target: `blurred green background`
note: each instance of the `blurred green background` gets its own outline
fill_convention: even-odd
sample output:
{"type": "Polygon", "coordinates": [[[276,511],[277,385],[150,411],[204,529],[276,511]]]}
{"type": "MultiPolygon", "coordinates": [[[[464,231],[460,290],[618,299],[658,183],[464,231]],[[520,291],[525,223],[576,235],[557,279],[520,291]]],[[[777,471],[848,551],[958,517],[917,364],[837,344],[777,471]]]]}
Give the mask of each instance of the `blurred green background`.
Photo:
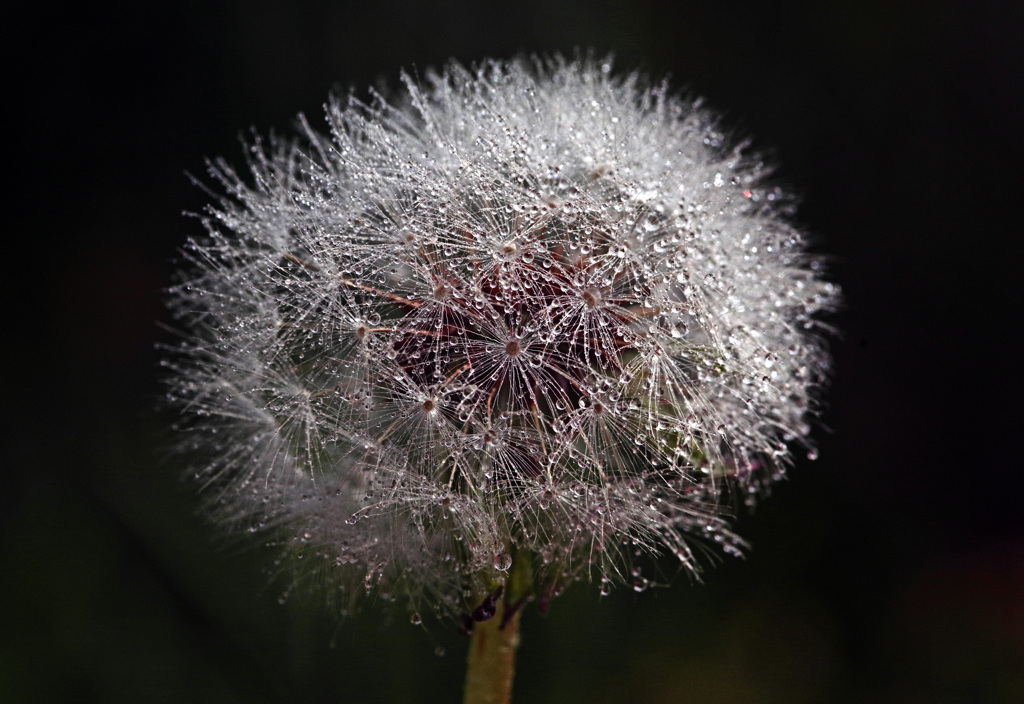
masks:
{"type": "Polygon", "coordinates": [[[518,702],[689,702],[693,704],[855,702],[1024,702],[1024,474],[1021,470],[1021,196],[1024,191],[1024,5],[1006,0],[767,2],[572,1],[564,2],[155,0],[144,3],[9,3],[3,30],[6,105],[3,383],[0,507],[0,702],[448,702],[459,700],[466,644],[446,622],[411,626],[406,613],[370,607],[338,623],[309,595],[278,602],[285,585],[266,576],[275,554],[220,545],[196,514],[195,488],[180,479],[180,460],[166,455],[171,418],[161,410],[157,342],[169,340],[161,298],[179,245],[202,229],[181,211],[199,212],[207,198],[183,173],[202,174],[206,155],[242,163],[239,133],[289,129],[299,111],[317,122],[328,91],[396,83],[399,69],[585,47],[614,52],[620,69],[640,68],[699,94],[780,161],[779,177],[802,195],[801,217],[846,293],[834,378],[816,462],[801,460],[773,496],[739,524],[755,548],[746,561],[728,559],[696,586],[680,575],[669,588],[598,598],[596,585],[576,585],[545,614],[526,612],[515,697],[518,702]]]}

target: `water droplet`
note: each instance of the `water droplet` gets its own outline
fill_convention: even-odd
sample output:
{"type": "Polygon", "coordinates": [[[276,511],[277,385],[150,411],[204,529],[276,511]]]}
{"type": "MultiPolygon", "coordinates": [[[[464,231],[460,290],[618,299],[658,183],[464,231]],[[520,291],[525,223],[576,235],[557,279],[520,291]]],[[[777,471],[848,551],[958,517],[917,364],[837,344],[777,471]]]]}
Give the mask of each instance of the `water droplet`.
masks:
{"type": "Polygon", "coordinates": [[[550,489],[545,489],[540,498],[538,505],[542,510],[546,510],[549,506],[554,494],[550,489]]]}
{"type": "Polygon", "coordinates": [[[501,571],[506,571],[512,566],[512,558],[510,554],[506,552],[501,552],[494,556],[494,567],[501,571]]]}

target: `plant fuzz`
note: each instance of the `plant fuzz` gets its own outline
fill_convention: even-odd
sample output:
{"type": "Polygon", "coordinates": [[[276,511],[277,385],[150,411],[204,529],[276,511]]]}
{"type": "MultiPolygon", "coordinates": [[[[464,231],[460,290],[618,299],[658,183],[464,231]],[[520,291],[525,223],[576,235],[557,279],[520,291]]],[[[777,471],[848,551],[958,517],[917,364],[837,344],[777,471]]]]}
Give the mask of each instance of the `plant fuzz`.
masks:
{"type": "Polygon", "coordinates": [[[830,364],[817,316],[834,308],[838,295],[791,222],[791,201],[766,179],[770,170],[742,143],[732,144],[700,102],[683,100],[633,74],[614,76],[607,61],[556,59],[485,63],[471,70],[454,63],[422,84],[407,78],[402,102],[334,100],[327,106],[328,136],[301,122],[300,137],[251,141],[246,176],[217,160],[210,171],[226,194],[202,216],[208,234],[188,244],[186,273],[172,291],[172,308],[193,332],[172,357],[172,400],[183,409],[190,451],[207,459],[197,470],[219,522],[275,536],[335,593],[374,591],[386,599],[406,598],[412,610],[465,615],[504,582],[514,558],[530,560],[537,591],[545,599],[577,579],[647,586],[637,555],[669,553],[688,571],[700,568],[694,546],[709,545],[737,554],[744,544],[729,529],[733,497],[750,502],[783,474],[794,445],[808,447],[809,424],[830,364]]]}

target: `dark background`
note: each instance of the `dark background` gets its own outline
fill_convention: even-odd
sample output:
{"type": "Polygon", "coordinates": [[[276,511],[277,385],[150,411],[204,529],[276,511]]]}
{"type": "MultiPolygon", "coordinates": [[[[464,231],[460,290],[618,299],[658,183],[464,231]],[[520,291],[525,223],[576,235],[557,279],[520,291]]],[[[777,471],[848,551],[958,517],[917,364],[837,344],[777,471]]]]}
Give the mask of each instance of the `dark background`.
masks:
{"type": "Polygon", "coordinates": [[[178,246],[202,228],[181,212],[200,210],[207,199],[183,174],[203,172],[206,155],[242,162],[238,136],[249,128],[288,130],[300,110],[317,122],[329,90],[397,82],[398,69],[587,46],[616,53],[619,68],[641,68],[700,94],[782,163],[778,175],[803,196],[800,216],[845,292],[835,374],[816,463],[804,460],[739,529],[756,547],[746,561],[730,559],[693,586],[681,575],[670,588],[598,598],[596,586],[576,585],[543,617],[531,608],[524,618],[516,693],[518,702],[893,702],[1024,702],[1024,475],[1021,471],[1021,201],[1024,196],[1024,4],[1017,2],[839,0],[817,3],[538,0],[502,5],[458,0],[150,2],[8,5],[4,22],[4,235],[0,519],[0,702],[428,702],[458,700],[466,645],[446,622],[411,626],[407,614],[375,608],[337,624],[310,595],[278,603],[285,583],[267,578],[272,551],[224,549],[196,514],[194,487],[180,480],[180,460],[165,455],[170,417],[158,411],[162,297],[178,246]]]}

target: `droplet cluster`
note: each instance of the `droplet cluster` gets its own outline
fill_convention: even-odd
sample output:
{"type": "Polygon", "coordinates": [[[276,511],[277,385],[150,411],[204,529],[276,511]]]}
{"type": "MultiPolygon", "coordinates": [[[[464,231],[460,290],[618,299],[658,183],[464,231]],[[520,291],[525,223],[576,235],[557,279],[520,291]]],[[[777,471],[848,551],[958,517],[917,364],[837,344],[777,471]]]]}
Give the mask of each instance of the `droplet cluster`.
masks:
{"type": "Polygon", "coordinates": [[[465,596],[507,573],[514,553],[531,554],[540,587],[554,593],[578,577],[598,577],[603,594],[613,581],[647,585],[633,559],[648,552],[674,555],[687,569],[698,569],[693,546],[704,544],[739,553],[743,542],[729,531],[729,506],[737,495],[748,502],[784,471],[793,444],[805,444],[818,390],[830,364],[816,315],[833,307],[838,296],[788,219],[790,203],[745,144],[733,144],[698,102],[683,100],[635,75],[615,76],[606,62],[553,60],[486,63],[473,70],[454,64],[420,84],[407,78],[402,102],[335,100],[327,106],[328,136],[302,122],[299,138],[251,141],[247,175],[219,160],[210,168],[226,195],[202,216],[208,235],[188,244],[186,273],[172,291],[172,307],[194,333],[173,357],[172,400],[183,409],[193,454],[207,459],[198,471],[220,520],[275,535],[296,556],[317,561],[322,582],[348,589],[355,582],[387,599],[408,596],[414,610],[457,611],[465,596]]]}

